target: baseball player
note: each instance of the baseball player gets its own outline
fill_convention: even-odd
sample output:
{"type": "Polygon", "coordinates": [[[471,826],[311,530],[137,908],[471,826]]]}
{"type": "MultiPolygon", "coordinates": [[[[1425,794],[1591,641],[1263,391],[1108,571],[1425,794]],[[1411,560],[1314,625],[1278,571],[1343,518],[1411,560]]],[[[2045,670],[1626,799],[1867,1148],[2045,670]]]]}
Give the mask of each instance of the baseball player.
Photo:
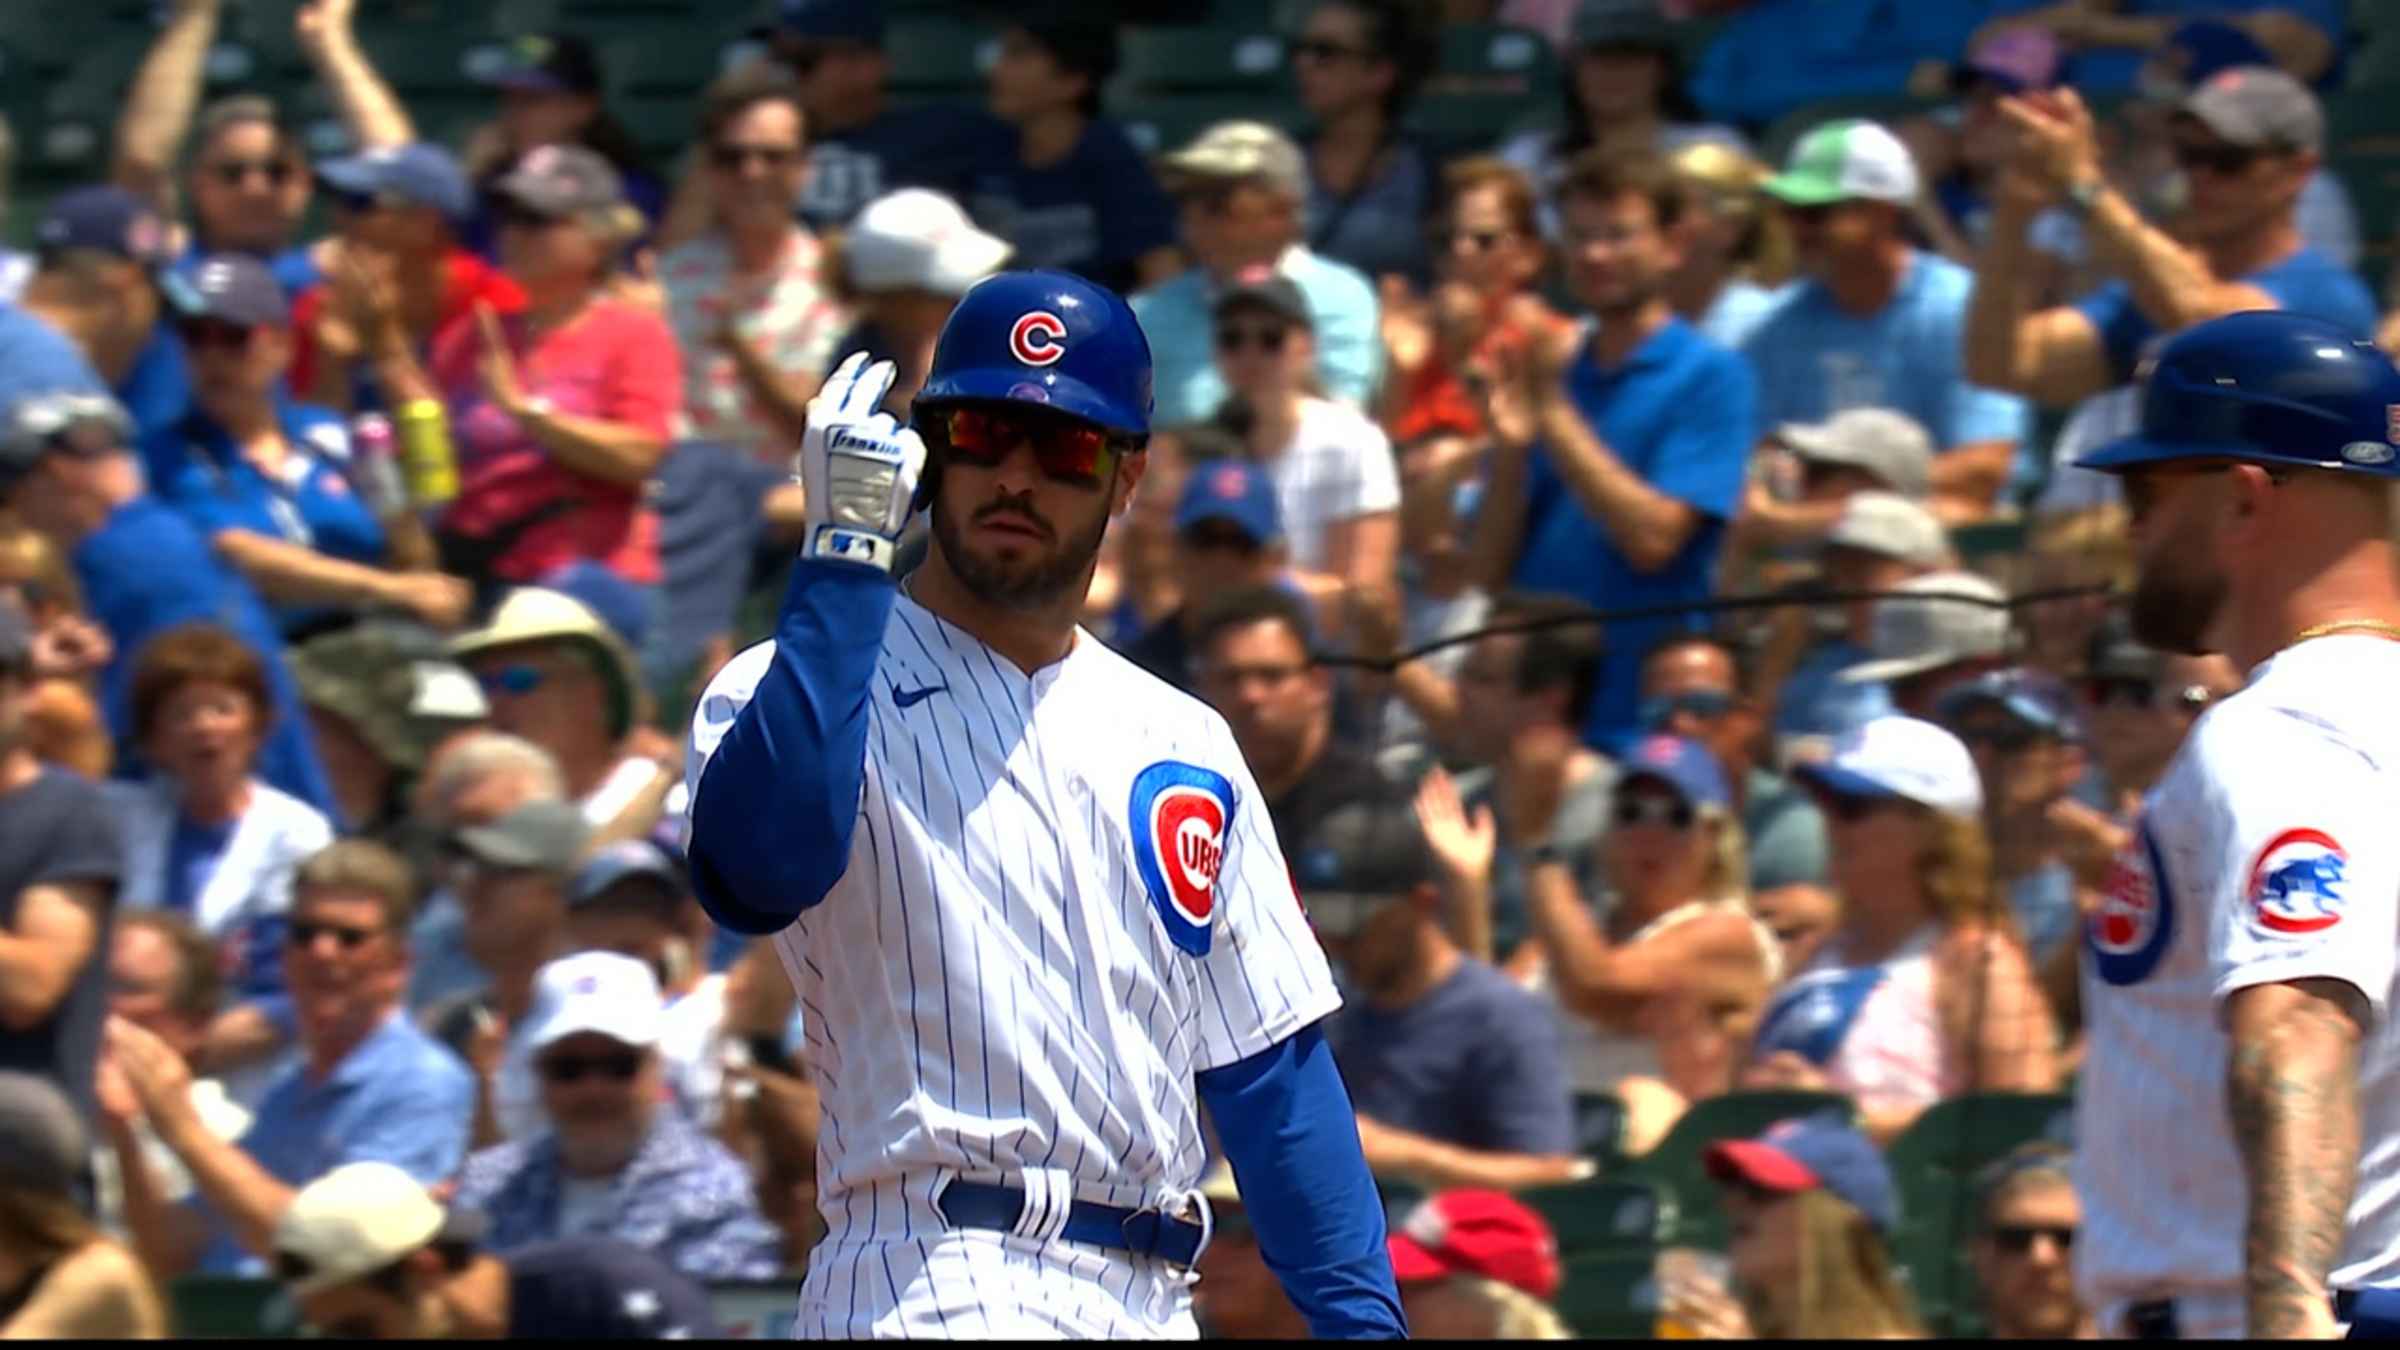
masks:
{"type": "Polygon", "coordinates": [[[2076,1251],[2079,1290],[2107,1335],[2159,1338],[2389,1334],[2400,1285],[2400,1051],[2391,1024],[2400,929],[2400,597],[2391,492],[2400,471],[2400,374],[2387,356],[2333,323],[2261,310],[2201,323],[2166,344],[2146,378],[2138,430],[2080,462],[2121,476],[2140,566],[2130,617],[2141,641],[2177,653],[2223,652],[2249,673],[2247,685],[2201,718],[2152,794],[2087,926],[2084,1000],[2089,1040],[2080,1092],[2078,1175],[2087,1217],[2076,1251]]]}
{"type": "Polygon", "coordinates": [[[876,410],[894,380],[890,364],[849,357],[813,401],[799,459],[808,530],[773,640],[741,653],[704,693],[690,745],[690,851],[698,896],[721,925],[774,938],[805,1010],[805,1060],[821,1091],[820,1208],[829,1230],[810,1256],[797,1326],[802,1336],[1193,1337],[1192,1266],[1209,1237],[1198,1104],[1206,1102],[1270,1265],[1317,1336],[1394,1337],[1406,1334],[1352,1110],[1318,1027],[1340,1002],[1280,858],[1259,791],[1216,713],[1141,671],[1076,626],[1104,532],[1141,478],[1151,402],[1150,352],[1128,306],[1116,295],[1065,273],[1021,272],[988,278],[966,294],[944,328],[908,427],[876,410]],[[889,572],[904,522],[930,504],[927,560],[897,585],[889,572]]]}

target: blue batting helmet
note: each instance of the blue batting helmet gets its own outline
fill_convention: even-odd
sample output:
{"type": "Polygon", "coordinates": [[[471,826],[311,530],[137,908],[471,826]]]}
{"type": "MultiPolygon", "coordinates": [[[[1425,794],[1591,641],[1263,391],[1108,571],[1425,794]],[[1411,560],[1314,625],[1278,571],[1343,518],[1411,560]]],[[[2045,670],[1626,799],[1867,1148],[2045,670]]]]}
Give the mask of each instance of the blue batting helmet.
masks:
{"type": "Polygon", "coordinates": [[[2198,324],[2167,342],[2144,379],[2139,427],[2133,434],[2105,445],[2077,461],[2081,467],[2113,472],[2155,463],[2200,459],[2231,459],[2262,464],[2350,470],[2400,478],[2400,372],[2389,355],[2338,324],[2283,311],[2248,311],[2198,324]]]}
{"type": "Polygon", "coordinates": [[[1066,272],[1040,270],[999,273],[974,285],[961,299],[939,335],[928,377],[915,398],[918,407],[959,400],[996,400],[1044,405],[1132,437],[1147,437],[1152,406],[1152,364],[1149,346],[1129,305],[1112,291],[1066,272]]]}

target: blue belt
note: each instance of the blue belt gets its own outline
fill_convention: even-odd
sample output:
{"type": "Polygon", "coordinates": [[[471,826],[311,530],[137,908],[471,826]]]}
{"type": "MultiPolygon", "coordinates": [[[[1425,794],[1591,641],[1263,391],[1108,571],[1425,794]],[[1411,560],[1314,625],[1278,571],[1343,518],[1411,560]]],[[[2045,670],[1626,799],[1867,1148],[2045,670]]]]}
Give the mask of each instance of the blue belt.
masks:
{"type": "MultiPolygon", "coordinates": [[[[1152,1210],[1133,1210],[1074,1200],[1059,1236],[1066,1240],[1128,1251],[1188,1267],[1195,1262],[1203,1244],[1202,1226],[1152,1210]]],[[[1014,1232],[1024,1209],[1026,1194],[1021,1188],[953,1179],[941,1192],[936,1206],[945,1219],[955,1227],[1014,1232]]]]}

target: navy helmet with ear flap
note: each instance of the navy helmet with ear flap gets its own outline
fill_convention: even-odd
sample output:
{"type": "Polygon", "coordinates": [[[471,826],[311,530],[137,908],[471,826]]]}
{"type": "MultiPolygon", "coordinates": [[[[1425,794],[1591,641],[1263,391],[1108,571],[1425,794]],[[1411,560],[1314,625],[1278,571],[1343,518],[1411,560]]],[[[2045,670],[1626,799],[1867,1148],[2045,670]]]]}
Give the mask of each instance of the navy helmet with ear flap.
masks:
{"type": "Polygon", "coordinates": [[[992,400],[1040,405],[1074,416],[1136,441],[1147,439],[1152,408],[1152,361],[1148,343],[1129,305],[1112,291],[1066,272],[1038,270],[999,273],[976,284],[962,297],[940,333],[927,378],[912,406],[919,411],[961,400],[992,400]]]}
{"type": "Polygon", "coordinates": [[[2281,310],[2239,312],[2196,325],[2168,341],[2143,376],[2138,430],[2077,460],[2079,467],[2115,472],[2174,461],[2233,460],[2272,466],[2331,469],[2400,478],[2400,372],[2389,355],[2341,325],[2281,310]]]}

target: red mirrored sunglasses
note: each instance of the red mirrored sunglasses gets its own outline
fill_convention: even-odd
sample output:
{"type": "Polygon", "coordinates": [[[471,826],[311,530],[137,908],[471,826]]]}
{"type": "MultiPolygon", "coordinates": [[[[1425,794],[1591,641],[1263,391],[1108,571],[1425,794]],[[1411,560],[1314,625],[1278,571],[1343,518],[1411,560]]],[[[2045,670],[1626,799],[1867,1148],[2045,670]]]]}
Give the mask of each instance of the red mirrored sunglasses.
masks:
{"type": "Polygon", "coordinates": [[[1120,451],[1107,430],[1059,415],[984,406],[957,406],[935,410],[918,425],[937,447],[963,463],[985,468],[1000,466],[1018,444],[1031,447],[1042,472],[1052,479],[1086,488],[1098,486],[1111,470],[1120,451]]]}

